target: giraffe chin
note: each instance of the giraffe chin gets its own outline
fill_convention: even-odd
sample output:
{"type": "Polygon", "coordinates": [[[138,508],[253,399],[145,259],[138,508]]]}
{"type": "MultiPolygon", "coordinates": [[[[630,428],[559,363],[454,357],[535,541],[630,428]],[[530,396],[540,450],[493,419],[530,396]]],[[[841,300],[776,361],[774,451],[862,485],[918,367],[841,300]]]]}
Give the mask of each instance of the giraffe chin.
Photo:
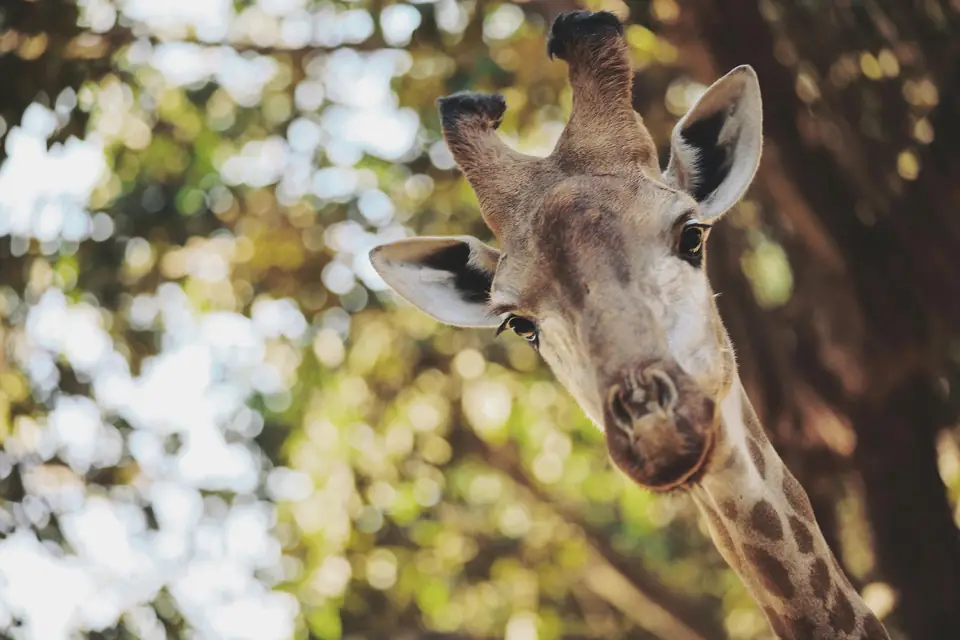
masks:
{"type": "Polygon", "coordinates": [[[654,492],[665,492],[697,484],[708,467],[718,438],[719,420],[713,401],[703,396],[691,403],[687,401],[670,413],[658,412],[644,416],[636,421],[632,435],[616,428],[607,419],[604,431],[609,455],[615,464],[634,482],[654,492]]]}

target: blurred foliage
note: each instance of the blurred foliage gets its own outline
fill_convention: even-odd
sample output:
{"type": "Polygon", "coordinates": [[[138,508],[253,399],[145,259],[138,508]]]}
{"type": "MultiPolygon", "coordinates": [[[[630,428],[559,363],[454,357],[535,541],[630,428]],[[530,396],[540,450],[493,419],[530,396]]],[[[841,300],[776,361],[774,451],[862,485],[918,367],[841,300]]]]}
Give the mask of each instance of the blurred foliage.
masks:
{"type": "MultiPolygon", "coordinates": [[[[434,632],[515,640],[586,637],[769,638],[762,616],[711,544],[690,503],[677,496],[656,497],[631,485],[608,462],[601,436],[520,339],[446,327],[391,299],[365,259],[370,246],[407,235],[473,234],[488,239],[473,196],[442,143],[434,100],[457,90],[501,91],[510,105],[501,132],[527,153],[548,153],[562,128],[571,100],[563,63],[547,60],[543,38],[551,17],[576,2],[422,2],[306,0],[135,2],[38,0],[3,10],[0,22],[0,69],[19,89],[0,98],[7,148],[5,198],[25,189],[13,167],[30,159],[9,142],[17,127],[40,133],[52,157],[73,157],[72,172],[99,161],[68,153],[81,137],[105,159],[88,194],[81,187],[44,200],[44,174],[28,213],[0,201],[4,227],[0,273],[4,358],[0,366],[4,536],[31,531],[54,564],[90,558],[77,534],[60,532],[60,522],[98,499],[137,510],[127,533],[157,553],[169,522],[155,516],[156,486],[175,485],[201,513],[184,539],[192,560],[172,573],[160,569],[114,613],[77,613],[65,628],[112,637],[225,637],[219,616],[255,615],[260,604],[237,596],[224,569],[219,582],[207,584],[187,569],[247,550],[226,534],[240,510],[260,505],[271,550],[241,566],[260,584],[293,597],[279,601],[295,638],[419,638],[434,632]],[[202,433],[217,440],[209,451],[242,451],[255,476],[189,475],[184,461],[202,433]],[[52,417],[66,403],[86,401],[102,429],[77,446],[52,417]],[[163,361],[184,357],[165,387],[147,384],[163,361]],[[229,410],[182,416],[225,395],[229,410]]],[[[631,18],[626,34],[644,85],[636,97],[659,142],[702,90],[680,67],[678,44],[665,35],[681,11],[672,0],[587,3],[631,18]]],[[[759,306],[778,309],[791,299],[795,275],[775,232],[756,218],[770,204],[750,199],[730,217],[747,239],[737,260],[759,306]]],[[[11,637],[41,637],[43,610],[6,594],[0,618],[11,637]]],[[[960,451],[945,437],[941,465],[955,505],[960,492],[960,451]]],[[[859,62],[863,74],[891,74],[898,58],[887,51],[859,62]]],[[[865,527],[855,500],[841,511],[849,532],[865,527]]],[[[903,180],[920,170],[909,148],[896,161],[903,180]]],[[[910,95],[929,103],[937,88],[915,81],[910,95]]],[[[242,638],[286,637],[282,624],[266,633],[251,627],[242,638]]],[[[914,128],[921,144],[929,125],[918,112],[914,128]]],[[[796,86],[802,97],[818,89],[803,75],[796,86]]]]}

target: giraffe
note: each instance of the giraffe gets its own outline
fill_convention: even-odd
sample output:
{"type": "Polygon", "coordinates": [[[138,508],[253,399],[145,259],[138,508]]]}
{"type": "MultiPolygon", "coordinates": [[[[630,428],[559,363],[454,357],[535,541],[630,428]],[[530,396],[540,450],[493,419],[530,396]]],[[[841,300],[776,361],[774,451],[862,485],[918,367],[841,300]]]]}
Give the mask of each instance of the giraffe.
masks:
{"type": "Polygon", "coordinates": [[[551,156],[527,157],[507,146],[496,132],[506,107],[502,96],[463,92],[437,100],[444,137],[456,162],[476,194],[483,219],[501,245],[501,250],[468,236],[410,238],[373,248],[370,263],[395,293],[439,321],[456,326],[511,330],[528,341],[603,434],[611,460],[633,481],[653,491],[687,492],[702,513],[718,551],[744,582],[778,637],[786,639],[889,639],[886,631],[845,576],[819,529],[807,495],[772,447],[740,382],[733,348],[720,318],[704,268],[705,245],[712,224],[739,201],[755,176],[762,149],[762,107],[758,79],[750,66],[737,67],[713,84],[678,122],[671,136],[669,165],[662,172],[653,139],[630,103],[632,71],[620,21],[609,12],[574,11],[558,15],[550,30],[547,53],[566,62],[574,98],[571,116],[551,156]]]}

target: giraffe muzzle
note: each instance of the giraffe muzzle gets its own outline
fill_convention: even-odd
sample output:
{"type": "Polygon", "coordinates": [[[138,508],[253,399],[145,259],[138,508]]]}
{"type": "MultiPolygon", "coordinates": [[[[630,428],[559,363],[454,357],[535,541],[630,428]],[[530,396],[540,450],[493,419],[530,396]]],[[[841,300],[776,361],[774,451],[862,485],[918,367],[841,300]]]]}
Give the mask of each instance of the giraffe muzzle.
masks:
{"type": "Polygon", "coordinates": [[[607,389],[604,416],[604,428],[609,453],[616,465],[636,482],[656,491],[663,491],[696,482],[709,460],[716,438],[718,420],[715,402],[705,394],[694,380],[675,364],[660,362],[629,370],[607,389]]]}

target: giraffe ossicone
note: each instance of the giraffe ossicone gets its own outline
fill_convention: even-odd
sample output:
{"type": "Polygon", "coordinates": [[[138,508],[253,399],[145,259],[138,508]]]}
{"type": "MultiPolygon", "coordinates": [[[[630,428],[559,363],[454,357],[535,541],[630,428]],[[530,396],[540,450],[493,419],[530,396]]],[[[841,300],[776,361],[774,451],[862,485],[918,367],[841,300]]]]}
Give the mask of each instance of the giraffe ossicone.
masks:
{"type": "Polygon", "coordinates": [[[758,79],[750,66],[737,67],[713,84],[678,122],[670,139],[670,161],[662,173],[652,138],[631,104],[632,70],[621,23],[611,13],[578,11],[559,15],[551,29],[547,53],[567,63],[574,98],[571,116],[551,156],[527,157],[507,146],[496,132],[506,107],[502,96],[462,93],[438,100],[444,136],[451,153],[477,195],[484,220],[501,244],[499,250],[473,237],[416,237],[372,249],[370,262],[395,293],[438,320],[455,326],[512,329],[530,342],[589,417],[603,430],[611,459],[630,479],[654,491],[687,491],[704,515],[719,552],[744,581],[780,639],[887,640],[887,633],[844,574],[819,530],[806,493],[772,448],[740,383],[732,346],[716,308],[703,263],[710,227],[743,196],[755,176],[762,150],[762,107],[758,79]]]}

